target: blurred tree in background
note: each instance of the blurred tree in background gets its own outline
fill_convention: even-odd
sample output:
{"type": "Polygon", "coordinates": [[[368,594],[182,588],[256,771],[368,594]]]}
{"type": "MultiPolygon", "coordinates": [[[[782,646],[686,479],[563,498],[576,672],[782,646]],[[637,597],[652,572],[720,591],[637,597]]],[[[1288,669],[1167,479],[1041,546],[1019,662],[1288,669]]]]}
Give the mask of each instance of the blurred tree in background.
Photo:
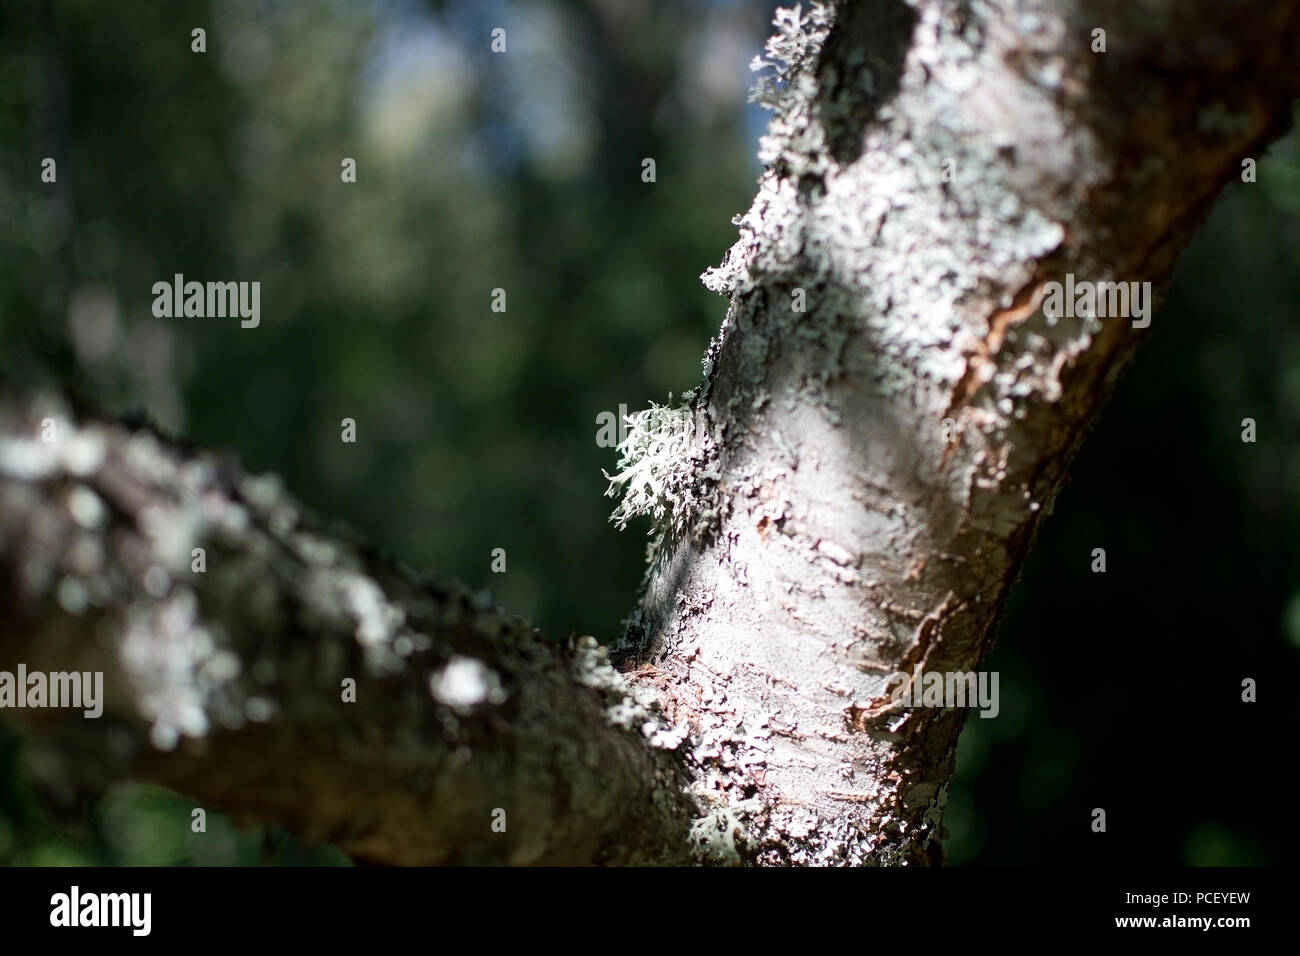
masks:
{"type": "MultiPolygon", "coordinates": [[[[179,435],[236,452],[249,469],[276,472],[304,501],[412,565],[461,578],[560,638],[572,630],[611,637],[634,601],[644,540],[612,530],[602,474],[615,455],[595,442],[598,413],[639,408],[699,384],[701,356],[725,309],[697,278],[721,258],[752,195],[761,118],[746,102],[749,59],[760,50],[774,3],[716,0],[585,0],[153,4],[120,11],[86,0],[0,3],[0,370],[22,380],[47,371],[77,382],[114,412],[141,411],[179,435]],[[155,319],[151,286],[179,272],[192,280],[260,280],[262,325],[247,331],[230,319],[155,319]],[[357,420],[357,444],[337,441],[342,418],[357,420]],[[44,156],[58,159],[57,184],[39,182],[44,156]],[[490,52],[490,31],[507,29],[507,54],[490,52]],[[491,573],[492,549],[506,549],[508,573],[491,573]],[[207,53],[191,53],[193,28],[207,29],[207,53]],[[357,183],[340,182],[343,159],[356,159],[357,183]],[[656,160],[656,182],[642,182],[642,159],[656,160]],[[493,289],[506,290],[507,311],[491,311],[493,289]]],[[[1094,806],[1105,788],[1149,788],[1152,818],[1130,825],[1132,859],[1196,863],[1275,862],[1278,853],[1252,787],[1224,793],[1215,819],[1199,810],[1217,774],[1262,764],[1260,735],[1181,696],[1179,674],[1210,667],[1235,686],[1241,675],[1291,674],[1300,642],[1297,529],[1300,512],[1300,326],[1295,316],[1300,279],[1300,147],[1293,135],[1261,163],[1258,185],[1236,185],[1183,263],[1152,342],[1119,390],[1034,551],[990,667],[1003,672],[1003,719],[967,722],[948,814],[953,862],[1049,862],[1094,852],[1081,835],[1054,831],[1060,805],[1094,806]],[[1078,686],[1071,654],[1104,636],[1118,614],[1151,641],[1117,650],[1113,686],[1078,686]],[[1112,558],[1107,576],[1089,574],[1088,553],[1103,545],[1112,558]],[[1239,419],[1250,416],[1267,440],[1242,446],[1239,419]],[[1152,700],[1165,701],[1168,722],[1150,725],[1152,700]]],[[[199,863],[346,862],[336,850],[303,848],[274,828],[240,832],[214,813],[203,846],[188,842],[190,803],[150,787],[119,791],[72,820],[53,818],[15,770],[19,738],[0,729],[0,862],[199,863]]]]}

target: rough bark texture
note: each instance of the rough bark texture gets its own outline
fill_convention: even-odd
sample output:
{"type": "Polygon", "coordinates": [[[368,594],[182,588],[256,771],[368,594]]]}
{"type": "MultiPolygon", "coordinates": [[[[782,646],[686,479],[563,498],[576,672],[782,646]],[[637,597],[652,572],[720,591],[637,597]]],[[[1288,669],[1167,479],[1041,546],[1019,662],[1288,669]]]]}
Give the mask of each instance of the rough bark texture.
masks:
{"type": "Polygon", "coordinates": [[[52,398],[21,401],[5,397],[0,412],[0,670],[105,671],[105,711],[98,720],[65,710],[6,710],[36,731],[29,763],[47,791],[66,802],[128,776],[162,783],[247,819],[279,821],[311,841],[332,841],[359,857],[389,863],[637,863],[685,861],[691,809],[673,750],[680,744],[636,700],[590,636],[559,647],[452,583],[423,578],[316,524],[270,477],[245,476],[233,462],[173,444],[152,432],[95,421],[78,422],[52,398]],[[355,703],[344,701],[344,679],[356,681],[355,703]],[[194,548],[204,548],[205,569],[195,572],[194,548]]]}
{"type": "Polygon", "coordinates": [[[686,451],[649,463],[632,447],[626,473],[656,473],[666,529],[624,648],[673,719],[702,737],[717,829],[742,857],[768,863],[896,863],[933,861],[963,709],[881,713],[887,673],[974,670],[990,646],[1000,608],[1086,429],[1144,333],[1124,318],[1045,318],[1039,301],[1048,280],[1150,281],[1157,289],[1217,193],[1276,133],[1300,84],[1295,64],[1300,6],[1294,3],[876,1],[782,13],[770,51],[781,75],[765,94],[777,112],[762,149],[769,166],[736,245],[704,281],[732,302],[691,409],[700,426],[686,451]],[[1096,27],[1107,31],[1107,52],[1090,49],[1096,27]],[[796,289],[806,295],[806,312],[795,312],[796,289]]]}
{"type": "Polygon", "coordinates": [[[735,247],[705,281],[732,302],[689,410],[705,427],[684,436],[666,409],[641,417],[625,448],[623,516],[649,510],[664,531],[622,648],[629,686],[586,640],[561,650],[451,584],[422,579],[313,524],[271,479],[246,477],[231,463],[31,399],[0,404],[0,667],[105,669],[113,695],[103,720],[68,720],[65,711],[26,712],[41,733],[32,768],[51,789],[73,795],[129,774],[159,781],[253,818],[273,819],[377,862],[614,862],[906,863],[933,862],[962,710],[886,711],[880,697],[888,671],[971,671],[987,651],[1002,603],[1080,440],[1143,334],[1124,318],[1045,318],[1039,299],[1048,280],[1160,282],[1221,187],[1280,130],[1300,83],[1295,66],[1300,0],[1239,3],[871,0],[783,13],[770,48],[778,73],[762,94],[777,111],[762,150],[769,165],[735,247]],[[340,701],[340,680],[357,678],[357,704],[340,701]],[[207,571],[190,570],[196,546],[207,548],[207,571]],[[508,811],[507,833],[490,829],[496,807],[508,811]],[[1107,30],[1107,53],[1089,49],[1097,27],[1107,30]],[[57,440],[42,442],[43,418],[56,419],[57,440]]]}

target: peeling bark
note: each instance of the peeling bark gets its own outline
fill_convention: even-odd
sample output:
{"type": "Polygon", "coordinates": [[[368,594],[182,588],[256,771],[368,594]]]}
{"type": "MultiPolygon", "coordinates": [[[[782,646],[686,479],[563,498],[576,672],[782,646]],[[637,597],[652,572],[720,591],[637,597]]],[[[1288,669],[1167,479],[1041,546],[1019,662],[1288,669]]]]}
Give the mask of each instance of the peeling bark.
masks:
{"type": "Polygon", "coordinates": [[[1044,284],[1056,280],[1152,282],[1157,289],[1220,189],[1282,129],[1299,86],[1300,0],[1240,3],[872,0],[782,13],[769,48],[778,73],[761,95],[776,112],[761,152],[768,167],[733,250],[704,280],[732,302],[688,411],[705,427],[681,440],[634,427],[616,483],[629,491],[619,514],[657,513],[662,533],[620,652],[621,677],[588,638],[560,648],[451,583],[424,579],[311,520],[273,479],[245,476],[233,462],[34,399],[0,401],[0,668],[105,670],[112,694],[100,721],[32,710],[33,773],[66,799],[130,775],[159,781],[249,818],[274,820],[378,862],[714,862],[891,864],[937,862],[944,797],[964,710],[890,710],[881,697],[889,671],[974,671],[989,648],[1002,604],[1082,438],[1146,331],[1121,318],[1045,317],[1044,284]],[[342,678],[357,679],[357,703],[341,702],[342,678]],[[1108,53],[1091,52],[1093,28],[1106,29],[1108,53]],[[207,571],[192,571],[192,547],[207,548],[207,571]],[[493,809],[507,810],[507,833],[492,832],[493,809]],[[57,440],[40,441],[44,417],[56,420],[57,440]]]}

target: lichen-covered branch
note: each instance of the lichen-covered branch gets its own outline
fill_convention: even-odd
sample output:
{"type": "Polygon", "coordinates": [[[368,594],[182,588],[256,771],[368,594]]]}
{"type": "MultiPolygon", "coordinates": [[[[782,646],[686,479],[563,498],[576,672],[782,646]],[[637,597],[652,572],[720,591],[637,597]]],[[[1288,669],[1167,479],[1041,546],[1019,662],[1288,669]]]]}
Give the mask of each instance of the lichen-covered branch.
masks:
{"type": "MultiPolygon", "coordinates": [[[[943,806],[964,709],[894,708],[885,693],[892,672],[973,672],[990,646],[1000,608],[1087,428],[1151,323],[1151,299],[1219,191],[1242,171],[1285,126],[1299,88],[1300,2],[1269,0],[1228,5],[1206,0],[998,0],[960,3],[926,0],[846,2],[780,11],[761,99],[776,111],[760,151],[768,166],[734,247],[704,281],[731,302],[688,413],[709,441],[690,444],[672,462],[657,453],[655,489],[686,489],[653,502],[663,533],[622,654],[654,665],[652,688],[670,716],[710,743],[705,778],[717,812],[729,811],[741,855],[765,863],[884,863],[937,861],[943,806]],[[1077,282],[1105,293],[1089,301],[1052,294],[1077,282]]],[[[623,475],[650,470],[628,446],[623,475]]],[[[634,495],[621,511],[652,509],[634,495]]]]}
{"type": "Polygon", "coordinates": [[[424,578],[317,524],[271,477],[249,476],[228,459],[180,446],[150,431],[75,416],[55,396],[0,399],[0,667],[5,672],[103,672],[102,716],[85,717],[82,709],[6,709],[31,729],[28,768],[55,798],[70,801],[126,777],[163,783],[243,819],[281,822],[310,841],[332,841],[360,858],[386,863],[641,863],[685,861],[693,805],[682,789],[680,739],[638,700],[589,636],[560,647],[452,583],[424,578]]]}

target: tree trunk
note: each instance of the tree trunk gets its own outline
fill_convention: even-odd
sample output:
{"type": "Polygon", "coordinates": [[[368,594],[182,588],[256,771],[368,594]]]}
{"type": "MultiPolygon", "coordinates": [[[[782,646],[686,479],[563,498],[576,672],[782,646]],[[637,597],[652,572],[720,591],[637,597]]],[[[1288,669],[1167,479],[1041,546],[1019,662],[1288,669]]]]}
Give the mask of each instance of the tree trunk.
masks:
{"type": "Polygon", "coordinates": [[[689,408],[638,415],[623,450],[620,517],[652,512],[661,534],[614,672],[588,638],[559,648],[451,584],[421,579],[316,524],[270,479],[244,476],[232,462],[34,400],[6,399],[0,410],[0,570],[7,587],[0,668],[104,670],[109,699],[103,720],[72,720],[62,711],[14,711],[40,730],[32,769],[55,793],[76,794],[128,775],[160,781],[246,817],[273,820],[377,862],[606,862],[935,863],[945,794],[965,710],[891,705],[891,673],[975,671],[990,645],[1001,606],[1083,435],[1145,332],[1150,313],[1082,315],[1048,297],[1052,281],[1164,283],[1174,260],[1222,187],[1283,128],[1300,80],[1291,63],[1300,33],[1300,0],[1221,4],[1183,0],[955,3],[876,0],[781,12],[769,51],[776,66],[761,95],[776,112],[761,150],[768,167],[733,250],[704,280],[732,301],[689,408]],[[357,679],[356,703],[342,701],[344,678],[357,679]],[[206,548],[206,571],[194,571],[194,547],[206,548]]]}
{"type": "Polygon", "coordinates": [[[1150,322],[1147,318],[1044,316],[1046,282],[1148,282],[1157,290],[1218,191],[1275,135],[1296,90],[1297,4],[1107,3],[905,4],[888,0],[783,14],[770,48],[780,75],[766,90],[777,113],[760,151],[770,166],[727,260],[704,280],[732,301],[693,410],[703,424],[684,453],[653,462],[671,516],[629,630],[628,657],[655,665],[648,673],[667,714],[707,739],[707,778],[719,826],[762,863],[884,863],[933,861],[963,710],[889,710],[890,673],[974,671],[989,648],[1000,609],[1075,451],[1150,322]],[[1093,52],[1094,28],[1105,29],[1106,52],[1093,52]]]}

